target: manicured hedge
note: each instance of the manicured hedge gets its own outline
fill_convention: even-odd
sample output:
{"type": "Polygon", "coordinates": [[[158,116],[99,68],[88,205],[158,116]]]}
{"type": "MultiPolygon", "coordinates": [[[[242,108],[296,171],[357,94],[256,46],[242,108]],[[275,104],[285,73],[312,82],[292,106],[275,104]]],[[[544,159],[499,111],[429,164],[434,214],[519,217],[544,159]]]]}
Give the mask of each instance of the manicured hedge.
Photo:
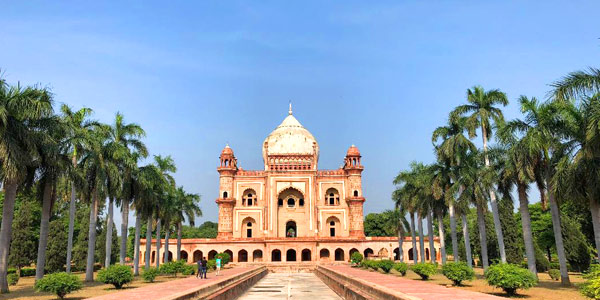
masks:
{"type": "Polygon", "coordinates": [[[24,277],[35,276],[36,270],[35,268],[22,268],[19,275],[20,277],[24,277]]]}
{"type": "Polygon", "coordinates": [[[405,276],[408,269],[408,265],[405,263],[401,262],[393,264],[395,265],[392,267],[397,271],[403,276],[405,276]]]}
{"type": "Polygon", "coordinates": [[[154,282],[155,279],[160,273],[158,269],[154,267],[147,268],[149,269],[143,271],[142,276],[145,282],[154,282]]]}

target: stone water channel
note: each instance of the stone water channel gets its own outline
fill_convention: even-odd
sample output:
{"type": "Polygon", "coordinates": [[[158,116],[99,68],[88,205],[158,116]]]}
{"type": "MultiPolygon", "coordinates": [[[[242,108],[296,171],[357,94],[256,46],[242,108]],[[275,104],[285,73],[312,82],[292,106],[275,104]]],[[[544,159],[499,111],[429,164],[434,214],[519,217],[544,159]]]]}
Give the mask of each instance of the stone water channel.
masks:
{"type": "Polygon", "coordinates": [[[243,294],[236,299],[241,300],[277,299],[283,299],[338,300],[342,299],[324,283],[313,273],[269,273],[243,294]]]}

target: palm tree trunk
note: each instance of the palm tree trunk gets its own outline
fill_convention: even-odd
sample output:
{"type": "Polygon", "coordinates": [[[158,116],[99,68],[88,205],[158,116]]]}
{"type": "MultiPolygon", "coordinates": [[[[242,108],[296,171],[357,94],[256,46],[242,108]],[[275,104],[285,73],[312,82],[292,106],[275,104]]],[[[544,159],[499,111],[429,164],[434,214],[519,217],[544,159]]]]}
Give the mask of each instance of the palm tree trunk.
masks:
{"type": "Polygon", "coordinates": [[[151,260],[151,253],[152,233],[152,216],[148,216],[147,221],[146,238],[145,265],[145,270],[147,270],[150,268],[151,260]]]}
{"type": "Polygon", "coordinates": [[[456,262],[460,261],[460,258],[458,248],[458,241],[457,236],[456,223],[455,210],[453,201],[452,200],[449,204],[449,214],[451,233],[452,246],[453,254],[453,258],[454,262],[456,262]]]}
{"type": "Polygon", "coordinates": [[[422,217],[420,213],[417,213],[417,219],[418,223],[417,223],[419,234],[419,251],[420,257],[421,255],[420,261],[424,263],[425,261],[425,250],[423,228],[423,222],[422,217]]]}
{"type": "Polygon", "coordinates": [[[169,245],[170,229],[170,225],[168,221],[166,222],[165,223],[165,245],[163,262],[166,263],[170,262],[169,261],[169,245]]]}
{"type": "Polygon", "coordinates": [[[480,240],[482,267],[483,265],[484,270],[487,270],[488,266],[489,266],[487,248],[486,228],[485,225],[485,217],[482,205],[477,205],[477,212],[478,224],[480,236],[480,240]]]}
{"type": "Polygon", "coordinates": [[[104,266],[106,267],[110,266],[111,262],[112,239],[113,223],[113,212],[114,202],[112,198],[109,198],[109,202],[108,209],[106,224],[106,231],[105,254],[105,261],[104,266]]]}
{"type": "Polygon", "coordinates": [[[472,262],[473,262],[472,258],[472,254],[470,241],[470,237],[468,225],[467,218],[465,214],[462,214],[461,218],[462,220],[462,227],[465,250],[467,265],[472,268],[473,267],[472,262]]]}
{"type": "Polygon", "coordinates": [[[5,181],[4,186],[5,196],[3,206],[2,224],[0,230],[0,293],[9,293],[7,280],[8,260],[9,252],[12,234],[12,225],[14,214],[14,206],[16,197],[16,193],[18,185],[15,181],[5,181]]]}
{"type": "Polygon", "coordinates": [[[445,247],[445,233],[444,229],[443,218],[441,212],[438,212],[437,216],[438,222],[438,227],[440,243],[442,265],[445,265],[447,260],[447,256],[445,247]]]}
{"type": "Polygon", "coordinates": [[[140,216],[138,211],[136,211],[135,227],[134,246],[134,276],[138,276],[139,274],[140,249],[140,235],[141,227],[140,216]]]}
{"type": "Polygon", "coordinates": [[[526,253],[528,268],[531,272],[537,276],[535,253],[533,242],[532,230],[531,225],[530,215],[528,207],[529,204],[526,190],[527,186],[523,183],[519,183],[517,186],[518,193],[520,205],[519,208],[521,215],[521,219],[523,231],[523,235],[526,253]]]}
{"type": "Polygon", "coordinates": [[[160,258],[161,238],[161,222],[160,218],[157,218],[156,231],[156,254],[155,259],[156,257],[156,267],[159,268],[160,264],[160,258]]]}
{"type": "Polygon", "coordinates": [[[48,240],[49,224],[50,217],[52,206],[52,192],[53,187],[52,181],[47,177],[44,183],[44,187],[42,203],[42,211],[40,227],[40,234],[39,238],[37,258],[36,267],[36,273],[35,277],[36,281],[44,277],[44,270],[46,259],[46,252],[48,240]]]}
{"type": "Polygon", "coordinates": [[[550,175],[547,175],[547,180],[549,200],[549,204],[551,212],[555,242],[560,269],[561,275],[561,284],[565,286],[570,286],[570,281],[567,266],[563,240],[562,236],[560,216],[560,211],[554,194],[553,187],[551,182],[550,175]]]}
{"type": "Polygon", "coordinates": [[[129,208],[129,203],[127,200],[123,199],[123,201],[121,205],[122,219],[121,229],[120,252],[120,264],[125,264],[126,255],[127,249],[128,224],[129,208]]]}
{"type": "Polygon", "coordinates": [[[432,263],[436,263],[436,251],[434,243],[433,221],[432,215],[432,211],[428,212],[426,217],[427,219],[428,232],[429,240],[430,258],[432,263]]]}
{"type": "MultiPolygon", "coordinates": [[[[499,215],[497,202],[495,193],[492,187],[489,191],[491,207],[493,218],[495,231],[497,239],[501,260],[502,263],[506,263],[505,244],[504,246],[503,234],[499,215]]],[[[483,143],[485,166],[490,167],[489,159],[487,153],[487,132],[485,131],[485,127],[482,123],[482,131],[483,143]]]]}
{"type": "Polygon", "coordinates": [[[93,282],[94,280],[93,272],[94,272],[95,253],[96,237],[96,226],[98,211],[98,197],[97,192],[94,188],[92,195],[92,202],[90,206],[90,215],[88,237],[88,246],[86,268],[86,273],[85,282],[93,282]]]}
{"type": "Polygon", "coordinates": [[[66,272],[69,273],[71,272],[72,252],[73,246],[74,224],[75,219],[76,199],[76,192],[74,183],[73,181],[71,188],[71,195],[69,211],[69,219],[68,238],[67,251],[66,268],[66,272]]]}
{"type": "Polygon", "coordinates": [[[589,203],[590,201],[590,210],[592,218],[592,221],[594,233],[594,237],[597,254],[598,257],[600,257],[600,204],[595,200],[591,198],[590,197],[589,203]]]}
{"type": "Polygon", "coordinates": [[[410,213],[411,225],[411,229],[410,227],[411,232],[412,244],[413,260],[415,264],[418,263],[418,255],[416,242],[415,223],[414,213],[410,213]]]}
{"type": "Polygon", "coordinates": [[[176,253],[177,260],[178,262],[181,258],[180,256],[181,252],[181,248],[182,230],[182,226],[181,222],[178,222],[177,225],[177,255],[176,253]]]}
{"type": "MultiPolygon", "coordinates": [[[[75,183],[73,180],[71,183],[71,194],[69,212],[69,223],[68,234],[66,268],[66,272],[69,273],[71,272],[72,253],[74,229],[75,215],[76,194],[75,183]]],[[[74,155],[72,157],[72,163],[74,168],[78,167],[77,166],[77,157],[74,151],[74,155]]]]}
{"type": "MultiPolygon", "coordinates": [[[[403,239],[404,241],[403,234],[403,230],[401,229],[402,223],[400,223],[398,227],[398,235],[399,253],[399,258],[400,262],[404,262],[403,249],[403,239]]],[[[401,222],[400,220],[399,222],[401,222]]]]}

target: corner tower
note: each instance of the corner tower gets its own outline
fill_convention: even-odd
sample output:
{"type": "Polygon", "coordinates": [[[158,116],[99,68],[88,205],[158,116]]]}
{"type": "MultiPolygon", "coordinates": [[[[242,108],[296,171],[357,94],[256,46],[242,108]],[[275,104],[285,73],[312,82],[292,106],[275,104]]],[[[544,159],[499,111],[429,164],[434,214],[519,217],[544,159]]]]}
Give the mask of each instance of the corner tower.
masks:
{"type": "Polygon", "coordinates": [[[347,199],[349,209],[350,227],[350,236],[360,237],[364,237],[363,212],[363,206],[365,199],[362,194],[362,172],[364,168],[361,163],[361,157],[360,152],[356,146],[352,145],[348,150],[344,162],[344,169],[348,175],[349,187],[348,195],[350,195],[347,199]]]}
{"type": "Polygon", "coordinates": [[[237,160],[234,155],[233,151],[227,144],[222,151],[220,157],[220,164],[217,170],[220,174],[219,189],[219,197],[216,201],[219,207],[218,233],[217,238],[222,239],[230,239],[233,234],[232,219],[233,221],[233,208],[235,204],[235,200],[233,197],[233,179],[238,169],[237,166],[237,160]]]}

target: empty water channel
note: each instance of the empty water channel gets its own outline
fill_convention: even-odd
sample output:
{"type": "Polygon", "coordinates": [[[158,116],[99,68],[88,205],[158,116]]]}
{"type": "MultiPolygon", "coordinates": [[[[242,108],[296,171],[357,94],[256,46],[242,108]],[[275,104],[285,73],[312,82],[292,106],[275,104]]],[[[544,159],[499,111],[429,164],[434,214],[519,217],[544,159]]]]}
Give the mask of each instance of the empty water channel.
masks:
{"type": "Polygon", "coordinates": [[[269,273],[237,299],[242,300],[275,299],[307,299],[314,300],[318,299],[329,300],[335,299],[336,300],[342,299],[324,283],[313,273],[269,273]]]}

